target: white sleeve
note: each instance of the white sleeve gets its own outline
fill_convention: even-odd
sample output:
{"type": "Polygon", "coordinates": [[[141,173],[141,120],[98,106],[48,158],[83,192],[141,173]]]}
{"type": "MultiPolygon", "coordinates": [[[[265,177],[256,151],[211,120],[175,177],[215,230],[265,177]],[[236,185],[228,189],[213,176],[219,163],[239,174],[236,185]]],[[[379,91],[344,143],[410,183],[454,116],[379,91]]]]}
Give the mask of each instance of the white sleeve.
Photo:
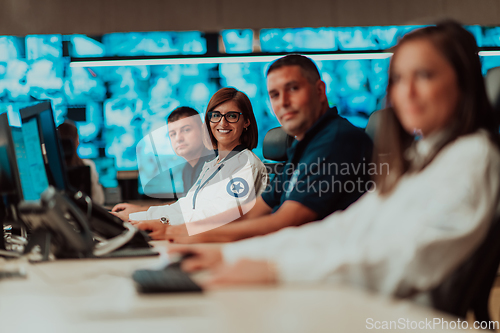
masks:
{"type": "Polygon", "coordinates": [[[405,214],[405,207],[388,207],[402,212],[398,220],[384,220],[382,212],[375,224],[358,219],[347,221],[344,217],[354,210],[366,209],[374,215],[381,209],[368,200],[377,194],[367,194],[344,212],[334,213],[323,221],[297,228],[288,228],[272,235],[226,245],[223,249],[223,257],[230,262],[243,258],[270,260],[275,263],[280,280],[286,282],[340,281],[347,282],[387,294],[407,295],[412,290],[426,291],[437,285],[462,262],[466,259],[479,244],[488,230],[497,203],[500,181],[498,171],[500,167],[499,151],[483,142],[466,142],[456,146],[439,156],[426,168],[433,168],[419,179],[427,194],[434,202],[426,206],[421,205],[422,199],[416,194],[413,199],[419,213],[405,214]]]}
{"type": "MultiPolygon", "coordinates": [[[[175,225],[184,223],[185,214],[184,216],[183,206],[184,207],[188,206],[189,202],[187,197],[183,197],[174,203],[168,205],[158,206],[154,206],[150,207],[147,211],[132,213],[128,216],[130,220],[152,220],[159,219],[163,217],[167,218],[170,222],[170,224],[175,225]]],[[[187,207],[188,211],[191,208],[187,207]]]]}
{"type": "MultiPolygon", "coordinates": [[[[268,260],[276,262],[281,258],[280,251],[290,251],[290,257],[297,256],[301,257],[303,252],[314,252],[315,247],[325,243],[332,241],[332,236],[340,235],[342,228],[346,228],[348,224],[357,219],[362,219],[364,214],[369,214],[370,209],[374,204],[376,193],[367,193],[350,206],[345,211],[337,211],[321,221],[312,222],[299,227],[288,227],[268,235],[255,237],[249,239],[226,244],[222,248],[223,256],[225,261],[232,264],[243,258],[258,260],[268,260]]],[[[292,265],[299,264],[296,260],[292,265]]],[[[340,242],[338,247],[341,248],[340,242]]]]}

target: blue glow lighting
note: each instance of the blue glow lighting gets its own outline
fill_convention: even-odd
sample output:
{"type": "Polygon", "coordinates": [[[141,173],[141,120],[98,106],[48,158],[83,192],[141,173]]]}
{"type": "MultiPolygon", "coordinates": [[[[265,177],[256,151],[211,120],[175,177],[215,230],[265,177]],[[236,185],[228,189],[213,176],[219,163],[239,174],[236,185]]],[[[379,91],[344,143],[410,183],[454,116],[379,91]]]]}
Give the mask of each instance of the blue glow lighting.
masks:
{"type": "MultiPolygon", "coordinates": [[[[178,32],[119,33],[93,37],[82,35],[31,35],[26,37],[0,36],[0,112],[14,112],[36,100],[51,100],[56,124],[60,124],[67,117],[68,108],[85,108],[85,118],[75,120],[80,133],[80,145],[79,154],[83,157],[109,156],[118,170],[133,170],[138,168],[136,146],[145,135],[164,125],[170,112],[178,106],[191,106],[203,115],[210,98],[221,87],[232,86],[246,93],[251,100],[259,128],[259,143],[254,152],[261,157],[262,140],[269,129],[280,125],[272,111],[266,88],[266,70],[271,62],[290,52],[306,52],[316,63],[324,82],[330,106],[337,106],[341,115],[357,126],[364,127],[371,112],[384,107],[391,53],[383,51],[395,45],[403,35],[422,26],[386,26],[380,27],[265,29],[259,32],[259,41],[252,30],[223,30],[221,36],[227,56],[212,56],[207,53],[207,41],[204,34],[198,31],[178,32]],[[257,50],[258,40],[263,54],[237,55],[257,50]],[[127,57],[127,60],[106,60],[102,57],[127,57]],[[67,45],[70,58],[63,54],[63,45],[67,45]],[[133,57],[149,57],[154,59],[138,59],[133,57]],[[78,58],[89,58],[81,62],[78,58]]],[[[500,27],[467,26],[482,47],[500,47],[500,27]]],[[[500,65],[500,50],[480,51],[483,72],[500,65]]],[[[167,159],[175,158],[175,153],[163,152],[167,159]]]]}
{"type": "Polygon", "coordinates": [[[206,53],[206,40],[199,31],[188,31],[186,32],[144,32],[116,33],[108,34],[103,36],[103,42],[105,46],[107,56],[137,56],[160,55],[178,55],[182,54],[189,55],[197,55],[206,53]]]}
{"type": "Polygon", "coordinates": [[[224,47],[226,53],[230,54],[239,53],[251,53],[253,48],[253,30],[249,29],[240,30],[234,29],[229,30],[222,30],[221,33],[222,38],[224,47]]]}
{"type": "Polygon", "coordinates": [[[264,52],[287,52],[310,51],[333,51],[337,50],[336,39],[336,32],[334,28],[296,28],[292,29],[261,29],[260,34],[261,50],[264,52]]]}
{"type": "Polygon", "coordinates": [[[71,45],[70,52],[70,57],[100,57],[105,56],[105,47],[102,43],[87,36],[83,35],[71,35],[70,38],[71,45]]]}

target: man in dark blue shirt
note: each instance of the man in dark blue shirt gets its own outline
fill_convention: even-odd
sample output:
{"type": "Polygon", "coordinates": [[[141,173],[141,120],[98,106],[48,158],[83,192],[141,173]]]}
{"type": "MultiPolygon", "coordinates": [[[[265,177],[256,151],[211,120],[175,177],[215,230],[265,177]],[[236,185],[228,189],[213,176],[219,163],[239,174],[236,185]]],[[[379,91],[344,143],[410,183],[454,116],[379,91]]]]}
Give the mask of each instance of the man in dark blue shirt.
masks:
{"type": "MultiPolygon", "coordinates": [[[[165,238],[181,243],[204,242],[227,242],[270,233],[289,226],[296,226],[322,218],[336,210],[345,208],[370,188],[365,165],[371,161],[372,142],[366,134],[338,115],[335,108],[330,110],[325,90],[325,86],[315,65],[309,58],[298,55],[290,55],[279,59],[272,64],[267,73],[267,86],[273,110],[281,124],[284,131],[296,139],[288,151],[288,161],[281,175],[277,176],[271,184],[245,215],[233,222],[203,233],[192,236],[187,235],[185,226],[167,226],[165,238]]],[[[190,223],[211,223],[213,219],[222,218],[217,216],[209,219],[190,223]]],[[[146,221],[140,228],[151,228],[146,221]]]]}
{"type": "Polygon", "coordinates": [[[295,201],[317,213],[316,219],[322,219],[336,210],[343,210],[360,197],[368,188],[370,179],[366,171],[366,166],[371,160],[372,145],[370,140],[362,131],[351,124],[345,119],[339,116],[336,107],[327,110],[306,132],[301,140],[295,140],[287,152],[288,159],[283,170],[275,179],[268,190],[262,194],[263,201],[275,212],[287,201],[295,201]]]}

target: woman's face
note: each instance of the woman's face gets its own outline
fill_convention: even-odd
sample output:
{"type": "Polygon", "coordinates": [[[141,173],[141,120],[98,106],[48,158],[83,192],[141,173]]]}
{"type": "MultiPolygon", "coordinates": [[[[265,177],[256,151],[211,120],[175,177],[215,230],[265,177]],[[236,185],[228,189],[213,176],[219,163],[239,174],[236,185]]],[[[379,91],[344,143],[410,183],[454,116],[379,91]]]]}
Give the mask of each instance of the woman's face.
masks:
{"type": "MultiPolygon", "coordinates": [[[[239,115],[239,120],[235,123],[231,123],[226,120],[226,117],[222,117],[220,121],[216,123],[210,122],[210,127],[213,135],[217,141],[219,150],[231,150],[239,144],[241,143],[240,138],[245,128],[250,125],[250,121],[244,119],[243,115],[239,115]]],[[[218,112],[223,115],[227,114],[229,112],[242,112],[234,101],[227,101],[214,108],[212,112],[218,112]]]]}
{"type": "Polygon", "coordinates": [[[460,90],[456,73],[451,65],[438,50],[434,47],[432,43],[424,39],[419,39],[402,44],[394,55],[391,75],[392,83],[390,90],[391,101],[397,116],[405,130],[409,133],[420,132],[425,136],[442,129],[449,125],[457,108],[460,98],[460,90]]]}

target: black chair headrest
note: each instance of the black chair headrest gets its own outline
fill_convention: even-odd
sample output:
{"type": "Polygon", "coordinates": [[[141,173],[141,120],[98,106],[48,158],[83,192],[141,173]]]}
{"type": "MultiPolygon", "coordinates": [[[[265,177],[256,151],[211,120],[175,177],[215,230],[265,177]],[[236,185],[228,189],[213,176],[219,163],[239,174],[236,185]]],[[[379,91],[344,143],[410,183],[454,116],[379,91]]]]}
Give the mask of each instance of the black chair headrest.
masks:
{"type": "Polygon", "coordinates": [[[486,75],[485,80],[485,84],[489,100],[497,113],[500,113],[500,67],[496,67],[489,70],[486,75]]]}
{"type": "Polygon", "coordinates": [[[365,133],[373,140],[371,141],[375,141],[375,137],[377,129],[380,125],[381,119],[382,114],[388,109],[380,109],[382,110],[374,111],[370,116],[367,125],[365,129],[365,133]]]}
{"type": "Polygon", "coordinates": [[[263,144],[263,155],[265,159],[276,161],[287,161],[287,150],[295,139],[283,131],[282,127],[278,127],[272,129],[268,131],[264,139],[263,144]]]}

